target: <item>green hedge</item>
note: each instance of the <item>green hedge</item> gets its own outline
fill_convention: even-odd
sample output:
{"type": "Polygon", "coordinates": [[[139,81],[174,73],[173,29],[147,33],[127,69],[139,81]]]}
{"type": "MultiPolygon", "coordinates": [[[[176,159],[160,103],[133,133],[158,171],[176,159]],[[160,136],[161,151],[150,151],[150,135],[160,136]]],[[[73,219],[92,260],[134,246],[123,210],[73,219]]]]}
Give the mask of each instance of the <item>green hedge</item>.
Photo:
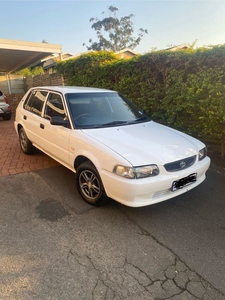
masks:
{"type": "Polygon", "coordinates": [[[181,130],[199,138],[215,139],[219,141],[221,145],[221,156],[224,157],[225,134],[225,45],[204,48],[188,51],[158,51],[136,56],[134,58],[127,60],[118,59],[113,52],[99,51],[81,55],[80,57],[66,61],[59,62],[57,65],[57,71],[62,74],[67,85],[99,87],[118,91],[130,99],[156,121],[181,130]]]}

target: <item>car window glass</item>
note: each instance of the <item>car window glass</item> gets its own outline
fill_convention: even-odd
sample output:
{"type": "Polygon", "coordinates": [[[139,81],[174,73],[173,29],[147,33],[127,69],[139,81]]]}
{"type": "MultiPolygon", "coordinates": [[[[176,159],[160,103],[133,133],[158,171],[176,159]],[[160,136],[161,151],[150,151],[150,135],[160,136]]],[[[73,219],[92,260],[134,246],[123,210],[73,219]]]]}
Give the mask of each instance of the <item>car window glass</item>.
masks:
{"type": "Polygon", "coordinates": [[[64,108],[62,99],[60,95],[55,93],[50,93],[49,95],[46,103],[44,117],[47,119],[49,119],[54,116],[59,116],[63,118],[65,118],[66,117],[65,110],[64,108]]]}
{"type": "Polygon", "coordinates": [[[41,116],[43,106],[47,93],[46,91],[33,91],[30,96],[30,98],[28,95],[28,97],[24,104],[24,109],[25,109],[32,112],[33,113],[41,116]]]}
{"type": "Polygon", "coordinates": [[[33,93],[32,90],[27,96],[25,100],[24,99],[24,104],[23,105],[24,109],[29,110],[30,110],[30,103],[29,105],[31,98],[31,97],[33,93]]]}
{"type": "MultiPolygon", "coordinates": [[[[101,125],[106,126],[109,122],[111,127],[113,124],[117,125],[118,123],[123,124],[130,122],[131,123],[136,121],[144,116],[143,112],[139,110],[136,106],[127,99],[121,95],[117,93],[99,92],[101,93],[70,93],[66,94],[66,98],[70,109],[72,119],[76,128],[93,128],[101,125]]],[[[147,117],[142,121],[148,121],[147,117]]]]}

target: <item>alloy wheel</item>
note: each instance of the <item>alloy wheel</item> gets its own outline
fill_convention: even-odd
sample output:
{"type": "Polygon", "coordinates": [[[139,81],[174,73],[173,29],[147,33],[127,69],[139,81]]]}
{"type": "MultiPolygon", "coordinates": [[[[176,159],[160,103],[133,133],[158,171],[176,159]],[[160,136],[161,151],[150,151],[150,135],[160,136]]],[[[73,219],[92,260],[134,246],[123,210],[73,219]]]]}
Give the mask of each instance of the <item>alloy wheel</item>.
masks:
{"type": "Polygon", "coordinates": [[[98,198],[100,194],[101,189],[99,180],[93,172],[89,170],[85,170],[81,172],[79,178],[79,182],[80,188],[85,197],[90,198],[88,199],[94,200],[98,198]]]}

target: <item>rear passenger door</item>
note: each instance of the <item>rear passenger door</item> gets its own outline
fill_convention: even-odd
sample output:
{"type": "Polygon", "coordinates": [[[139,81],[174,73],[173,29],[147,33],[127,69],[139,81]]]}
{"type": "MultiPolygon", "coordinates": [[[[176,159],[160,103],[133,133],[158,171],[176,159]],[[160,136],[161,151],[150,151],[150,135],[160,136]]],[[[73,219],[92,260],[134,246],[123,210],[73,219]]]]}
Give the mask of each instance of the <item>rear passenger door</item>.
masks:
{"type": "Polygon", "coordinates": [[[48,93],[49,92],[45,91],[33,90],[27,98],[24,104],[23,116],[22,116],[25,129],[26,133],[28,137],[32,142],[33,143],[38,145],[42,142],[42,138],[40,134],[40,123],[42,119],[42,112],[44,105],[45,100],[48,93]]]}

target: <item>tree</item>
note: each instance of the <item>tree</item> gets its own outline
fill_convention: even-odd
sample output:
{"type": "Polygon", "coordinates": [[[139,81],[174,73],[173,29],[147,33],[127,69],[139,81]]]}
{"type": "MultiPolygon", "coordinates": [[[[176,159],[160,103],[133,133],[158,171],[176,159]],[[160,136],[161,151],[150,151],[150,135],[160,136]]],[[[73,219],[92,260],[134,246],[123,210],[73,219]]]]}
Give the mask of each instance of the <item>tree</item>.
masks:
{"type": "Polygon", "coordinates": [[[95,30],[97,35],[98,41],[93,43],[92,39],[89,39],[90,46],[86,46],[85,42],[83,45],[89,50],[111,50],[117,52],[123,49],[127,48],[134,49],[140,42],[144,35],[148,33],[147,29],[140,28],[138,31],[138,37],[132,36],[134,31],[132,19],[135,18],[133,14],[124,17],[118,18],[117,15],[118,8],[111,5],[108,9],[109,13],[109,17],[106,17],[101,20],[97,18],[91,18],[90,21],[92,24],[91,28],[95,30]],[[105,38],[103,31],[108,34],[105,38]]]}

